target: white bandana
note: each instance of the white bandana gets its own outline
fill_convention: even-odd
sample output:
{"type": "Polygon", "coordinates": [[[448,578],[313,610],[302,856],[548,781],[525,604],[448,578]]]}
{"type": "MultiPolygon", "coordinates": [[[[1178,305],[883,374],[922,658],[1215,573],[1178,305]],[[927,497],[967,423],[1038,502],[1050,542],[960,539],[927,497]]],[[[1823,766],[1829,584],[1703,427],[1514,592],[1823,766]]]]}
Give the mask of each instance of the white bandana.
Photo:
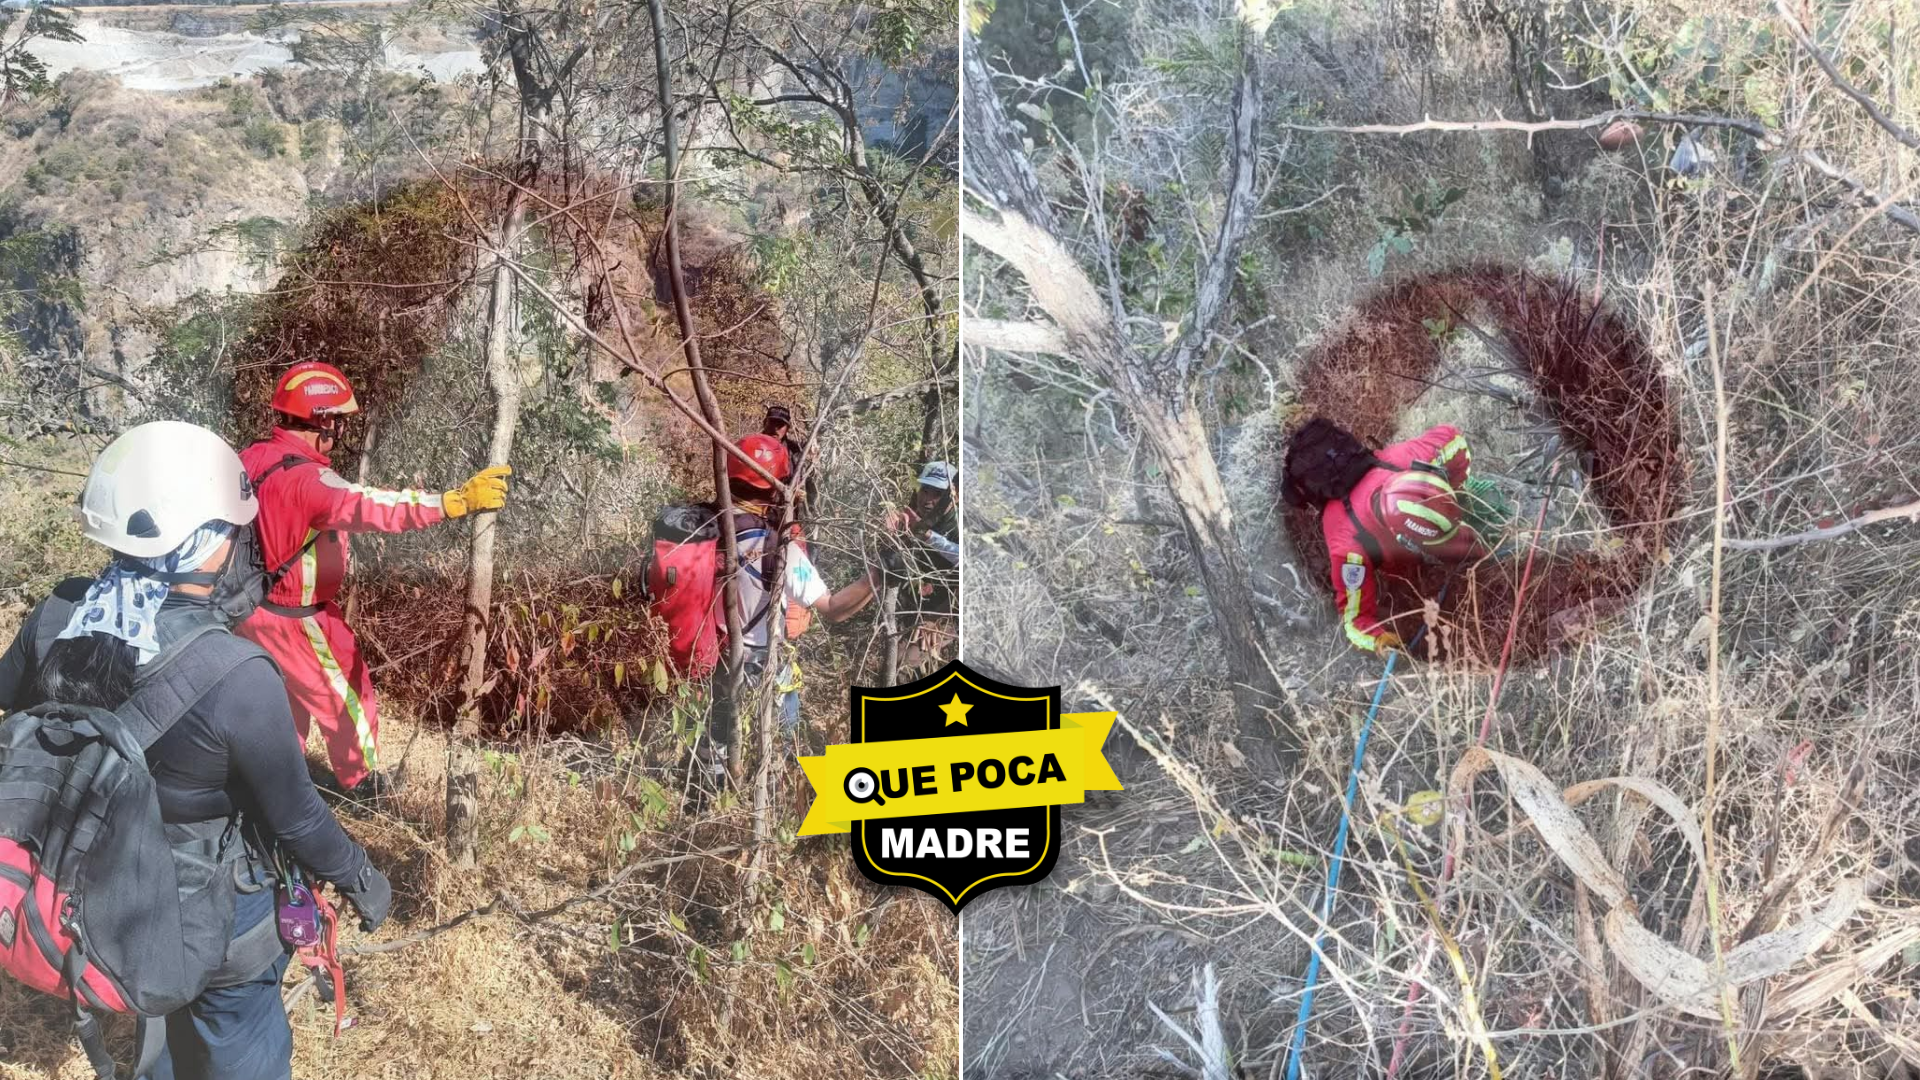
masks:
{"type": "Polygon", "coordinates": [[[73,638],[96,632],[110,635],[131,644],[137,652],[137,664],[145,664],[160,652],[156,631],[156,617],[171,587],[156,575],[195,571],[232,533],[234,525],[216,520],[200,527],[173,551],[145,563],[118,555],[89,587],[82,602],[75,607],[59,639],[73,638]]]}

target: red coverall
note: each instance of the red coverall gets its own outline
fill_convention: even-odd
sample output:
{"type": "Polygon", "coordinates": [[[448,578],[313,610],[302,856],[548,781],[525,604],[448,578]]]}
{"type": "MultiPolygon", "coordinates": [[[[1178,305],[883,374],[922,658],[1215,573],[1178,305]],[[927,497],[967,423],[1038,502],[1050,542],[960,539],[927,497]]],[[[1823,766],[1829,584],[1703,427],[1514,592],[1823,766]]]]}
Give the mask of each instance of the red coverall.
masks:
{"type": "MultiPolygon", "coordinates": [[[[1392,444],[1378,451],[1375,456],[1393,468],[1375,468],[1364,475],[1345,500],[1326,503],[1321,512],[1323,536],[1328,549],[1335,599],[1348,640],[1361,649],[1376,650],[1385,627],[1377,615],[1376,575],[1386,568],[1377,565],[1358,529],[1366,530],[1388,567],[1418,562],[1420,557],[1397,542],[1377,498],[1380,489],[1398,473],[1420,462],[1444,467],[1448,483],[1457,489],[1467,480],[1471,459],[1465,438],[1451,425],[1438,425],[1414,439],[1392,444]],[[1346,504],[1351,504],[1353,514],[1350,518],[1346,504]]],[[[1442,561],[1461,561],[1479,549],[1479,538],[1472,528],[1463,524],[1451,540],[1429,550],[1442,561]]]]}
{"type": "Polygon", "coordinates": [[[236,631],[263,647],[281,667],[302,746],[314,721],[321,727],[335,778],[349,789],[377,768],[378,709],[370,674],[335,598],[348,568],[349,548],[343,532],[400,532],[428,527],[444,520],[440,494],[406,490],[386,490],[351,483],[331,469],[329,459],[285,428],[276,427],[271,436],[248,447],[239,455],[249,476],[258,477],[287,455],[298,457],[303,463],[274,470],[258,487],[259,512],[255,524],[264,565],[270,572],[294,556],[317,532],[319,540],[293,563],[266,595],[267,603],[287,610],[260,607],[236,631]]]}

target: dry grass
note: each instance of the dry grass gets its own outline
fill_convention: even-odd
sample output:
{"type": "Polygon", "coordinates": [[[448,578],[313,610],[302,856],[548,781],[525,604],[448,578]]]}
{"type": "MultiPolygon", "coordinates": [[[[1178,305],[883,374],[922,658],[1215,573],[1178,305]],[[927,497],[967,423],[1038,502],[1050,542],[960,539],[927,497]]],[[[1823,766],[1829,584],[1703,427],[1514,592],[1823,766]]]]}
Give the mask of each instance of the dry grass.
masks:
{"type": "MultiPolygon", "coordinates": [[[[1654,518],[1668,539],[1626,602],[1508,673],[1486,746],[1533,764],[1558,788],[1625,775],[1672,791],[1693,822],[1705,816],[1710,637],[1718,633],[1719,755],[1708,866],[1671,819],[1640,797],[1609,789],[1574,808],[1647,932],[1711,966],[1704,881],[1718,885],[1722,952],[1793,925],[1857,887],[1865,898],[1809,953],[1737,993],[1733,1026],[1743,1076],[1817,1079],[1909,1077],[1920,1061],[1920,880],[1909,845],[1920,826],[1914,769],[1920,761],[1920,538],[1909,523],[1764,554],[1723,551],[1718,624],[1712,610],[1716,351],[1729,407],[1727,537],[1777,536],[1914,496],[1920,294],[1913,235],[1730,143],[1709,180],[1680,183],[1661,169],[1670,143],[1610,156],[1560,140],[1424,136],[1294,143],[1282,209],[1337,186],[1327,199],[1251,242],[1266,273],[1240,296],[1233,352],[1201,386],[1271,628],[1266,642],[1308,742],[1302,771],[1283,776],[1269,731],[1230,724],[1217,648],[1172,511],[1127,424],[1058,360],[975,356],[969,368],[969,661],[1017,680],[1080,684],[1079,708],[1111,699],[1142,733],[1111,752],[1128,791],[1075,811],[1053,883],[972,907],[966,935],[968,1077],[1178,1075],[1156,1048],[1189,1056],[1148,1008],[1192,1010],[1192,972],[1217,966],[1226,1041],[1243,1076],[1281,1077],[1354,736],[1381,665],[1344,647],[1321,589],[1274,516],[1280,435],[1308,394],[1308,362],[1374,292],[1364,254],[1410,185],[1462,186],[1468,194],[1388,272],[1388,286],[1474,260],[1567,273],[1644,341],[1668,387],[1684,482],[1654,518]]],[[[1398,832],[1459,953],[1506,1076],[1685,1078],[1730,1072],[1723,1019],[1683,1012],[1627,970],[1631,950],[1606,934],[1607,907],[1549,847],[1507,786],[1484,774],[1439,825],[1413,825],[1403,811],[1418,792],[1445,790],[1490,705],[1491,673],[1468,666],[1403,665],[1375,724],[1305,1059],[1307,1077],[1386,1075],[1399,1045],[1398,1077],[1486,1076],[1467,1001],[1386,830],[1398,832]]],[[[1276,28],[1273,100],[1319,102],[1331,123],[1514,114],[1503,36],[1394,4],[1276,28]]],[[[1849,168],[1899,187],[1912,163],[1808,66],[1779,62],[1754,80],[1849,168]]],[[[1418,395],[1422,416],[1511,420],[1507,406],[1459,385],[1418,395]]],[[[1848,43],[1903,104],[1920,90],[1910,58],[1892,68],[1851,22],[1848,43]]],[[[1571,514],[1550,519],[1544,553],[1590,551],[1605,541],[1571,514]]],[[[1694,10],[1627,4],[1614,14],[1658,40],[1694,10]]],[[[1147,140],[1175,144],[1201,128],[1187,104],[1162,109],[1147,140]]],[[[1138,140],[1118,140],[1107,176],[1142,188],[1138,140]]],[[[1111,93],[1127,101],[1152,77],[1108,70],[1111,93]]],[[[1739,4],[1724,19],[1766,23],[1771,6],[1739,4]]],[[[969,293],[1013,306],[993,282],[968,282],[969,293]]],[[[1717,88],[1715,107],[1741,112],[1744,95],[1717,88]]],[[[1370,430],[1384,438],[1404,419],[1394,409],[1370,430]]],[[[1580,115],[1582,101],[1560,98],[1556,115],[1580,115]]]]}
{"type": "MultiPolygon", "coordinates": [[[[331,1010],[306,993],[294,1007],[296,1077],[438,1076],[637,1077],[942,1076],[957,1058],[955,944],[952,919],[920,894],[876,889],[859,876],[838,844],[780,842],[768,876],[754,893],[743,892],[748,813],[664,787],[666,811],[646,811],[646,781],[670,781],[674,769],[646,765],[646,751],[562,738],[530,745],[489,772],[484,793],[482,865],[473,874],[454,875],[439,855],[446,741],[439,730],[408,724],[403,711],[384,722],[383,745],[407,768],[407,788],[376,813],[342,814],[343,822],[395,881],[395,915],[375,936],[343,932],[343,948],[376,947],[417,935],[504,894],[510,908],[398,951],[346,957],[349,1003],[357,1024],[335,1040],[331,1010]],[[635,874],[597,900],[583,901],[628,863],[691,854],[695,857],[635,874]],[[563,911],[525,921],[510,912],[537,913],[571,902],[563,911]],[[637,833],[633,851],[619,852],[621,832],[637,833]],[[652,812],[648,829],[634,828],[635,812],[652,812]]],[[[15,1080],[88,1075],[56,1002],[0,980],[0,1077],[15,1080]]],[[[297,969],[287,976],[290,994],[304,978],[297,969]]]]}

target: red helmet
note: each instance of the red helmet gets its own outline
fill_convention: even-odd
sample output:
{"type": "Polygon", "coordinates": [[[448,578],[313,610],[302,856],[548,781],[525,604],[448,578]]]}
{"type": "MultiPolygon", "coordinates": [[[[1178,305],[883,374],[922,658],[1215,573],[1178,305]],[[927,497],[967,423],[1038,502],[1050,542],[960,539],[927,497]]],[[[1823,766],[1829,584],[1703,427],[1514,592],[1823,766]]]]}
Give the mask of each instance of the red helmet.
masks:
{"type": "Polygon", "coordinates": [[[1462,514],[1453,489],[1444,477],[1419,469],[1410,469],[1396,474],[1379,488],[1377,504],[1384,522],[1402,543],[1415,549],[1439,545],[1452,538],[1461,524],[1462,514]]]}
{"type": "Polygon", "coordinates": [[[271,403],[272,410],[297,418],[306,419],[354,413],[360,410],[351,385],[337,368],[320,361],[307,361],[293,365],[279,378],[271,403]]]}
{"type": "MultiPolygon", "coordinates": [[[[763,468],[783,481],[790,475],[790,461],[787,449],[780,440],[768,435],[755,433],[739,439],[738,447],[763,468]]],[[[727,472],[730,480],[739,480],[757,489],[771,491],[773,487],[761,476],[736,457],[729,454],[727,472]]]]}

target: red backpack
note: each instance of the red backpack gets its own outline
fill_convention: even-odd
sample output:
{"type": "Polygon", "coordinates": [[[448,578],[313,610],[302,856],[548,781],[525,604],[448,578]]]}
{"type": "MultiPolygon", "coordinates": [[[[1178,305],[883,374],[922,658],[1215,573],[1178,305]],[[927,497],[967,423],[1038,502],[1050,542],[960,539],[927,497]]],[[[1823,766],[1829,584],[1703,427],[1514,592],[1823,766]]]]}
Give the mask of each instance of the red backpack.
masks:
{"type": "MultiPolygon", "coordinates": [[[[696,678],[708,675],[718,662],[727,619],[720,607],[722,593],[718,585],[722,563],[718,512],[712,505],[682,505],[663,508],[653,523],[653,550],[646,563],[645,594],[650,611],[668,626],[670,667],[678,674],[696,678]]],[[[760,516],[736,510],[735,532],[768,527],[760,516]]],[[[766,616],[769,605],[764,603],[743,631],[766,616]]],[[[767,547],[767,570],[778,554],[777,546],[767,547]]]]}

